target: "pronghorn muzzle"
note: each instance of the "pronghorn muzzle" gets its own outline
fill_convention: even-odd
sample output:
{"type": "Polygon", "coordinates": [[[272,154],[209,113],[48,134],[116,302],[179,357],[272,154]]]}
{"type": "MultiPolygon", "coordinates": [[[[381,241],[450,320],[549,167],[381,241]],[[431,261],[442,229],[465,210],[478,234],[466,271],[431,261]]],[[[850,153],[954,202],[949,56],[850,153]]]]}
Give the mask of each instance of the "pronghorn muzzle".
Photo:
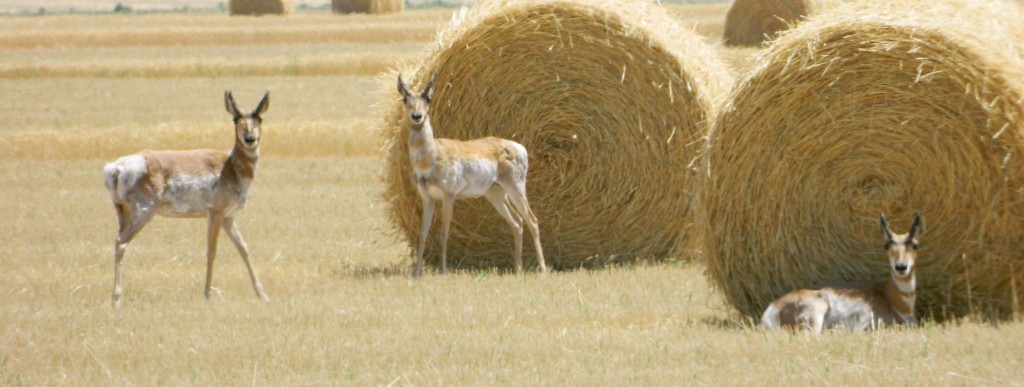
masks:
{"type": "Polygon", "coordinates": [[[908,274],[909,274],[909,266],[905,263],[897,263],[894,265],[894,269],[899,276],[904,276],[908,274]]]}

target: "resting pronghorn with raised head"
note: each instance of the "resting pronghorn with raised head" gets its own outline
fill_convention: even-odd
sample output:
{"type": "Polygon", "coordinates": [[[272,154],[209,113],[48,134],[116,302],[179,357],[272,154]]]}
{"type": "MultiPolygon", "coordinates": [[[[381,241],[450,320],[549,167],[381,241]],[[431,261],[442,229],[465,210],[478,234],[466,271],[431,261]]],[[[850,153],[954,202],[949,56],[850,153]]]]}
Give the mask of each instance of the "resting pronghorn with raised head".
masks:
{"type": "Polygon", "coordinates": [[[802,328],[817,331],[839,327],[844,327],[852,331],[872,329],[880,325],[887,326],[894,324],[915,325],[914,307],[916,295],[915,262],[918,243],[917,239],[922,229],[922,216],[918,213],[908,234],[893,234],[883,213],[880,219],[891,274],[888,281],[844,287],[828,287],[815,290],[797,290],[783,296],[768,306],[761,319],[761,325],[770,328],[786,327],[793,329],[802,328]]]}
{"type": "Polygon", "coordinates": [[[115,242],[115,264],[113,300],[115,306],[120,305],[123,289],[121,283],[122,262],[127,246],[143,227],[157,214],[169,217],[190,218],[208,218],[207,247],[207,268],[204,295],[210,297],[212,274],[220,228],[224,229],[238,250],[248,270],[254,290],[259,298],[266,300],[265,292],[250,261],[248,248],[234,222],[235,215],[245,207],[257,167],[261,130],[261,115],[267,110],[269,103],[267,92],[252,113],[239,112],[230,90],[224,96],[227,111],[233,116],[235,137],[233,149],[229,152],[217,150],[147,151],[124,157],[106,165],[104,169],[105,182],[118,216],[119,232],[115,242]]]}
{"type": "Polygon", "coordinates": [[[529,229],[532,235],[541,272],[547,272],[540,241],[538,222],[529,205],[526,193],[528,162],[527,150],[519,143],[495,137],[489,137],[465,141],[434,138],[428,112],[437,75],[435,73],[420,94],[410,92],[399,74],[397,88],[403,98],[404,109],[409,122],[409,134],[408,143],[413,180],[423,204],[423,215],[415,268],[413,272],[414,277],[420,276],[422,272],[424,250],[433,216],[435,200],[442,200],[442,254],[441,271],[446,274],[447,244],[450,224],[456,199],[485,197],[512,228],[515,239],[515,266],[518,273],[522,272],[522,252],[523,224],[529,229]]]}

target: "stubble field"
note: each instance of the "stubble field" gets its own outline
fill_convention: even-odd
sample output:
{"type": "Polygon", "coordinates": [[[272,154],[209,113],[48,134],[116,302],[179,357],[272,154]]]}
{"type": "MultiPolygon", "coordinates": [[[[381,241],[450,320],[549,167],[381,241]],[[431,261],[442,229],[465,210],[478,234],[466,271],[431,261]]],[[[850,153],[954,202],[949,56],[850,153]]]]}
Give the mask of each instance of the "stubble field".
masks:
{"type": "MultiPolygon", "coordinates": [[[[411,280],[408,248],[393,236],[380,200],[383,136],[373,130],[383,93],[393,93],[393,80],[380,75],[390,64],[414,58],[448,20],[452,10],[415,10],[382,17],[303,12],[284,18],[230,18],[222,14],[74,15],[5,18],[0,28],[0,202],[0,385],[122,385],[126,384],[271,385],[352,384],[360,385],[685,384],[854,384],[1024,385],[1024,326],[1019,322],[955,322],[909,330],[811,335],[760,331],[732,313],[703,277],[701,264],[674,262],[520,277],[482,270],[411,280]],[[230,148],[232,128],[221,97],[230,88],[243,109],[252,109],[264,89],[271,92],[259,170],[249,207],[237,217],[271,301],[257,302],[235,249],[223,238],[214,275],[215,296],[209,301],[202,297],[205,256],[205,221],[156,218],[129,247],[125,267],[125,307],[111,308],[113,245],[117,222],[100,174],[105,163],[142,149],[230,148]]],[[[726,5],[694,5],[669,8],[682,21],[717,43],[726,5]]],[[[744,71],[756,49],[718,48],[736,75],[744,71]]]]}

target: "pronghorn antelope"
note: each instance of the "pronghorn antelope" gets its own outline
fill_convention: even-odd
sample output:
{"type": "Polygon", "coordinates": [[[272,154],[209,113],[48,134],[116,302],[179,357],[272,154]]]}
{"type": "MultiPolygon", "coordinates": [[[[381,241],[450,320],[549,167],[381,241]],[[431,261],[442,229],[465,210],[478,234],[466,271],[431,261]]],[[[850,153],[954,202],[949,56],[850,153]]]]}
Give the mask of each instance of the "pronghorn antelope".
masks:
{"type": "Polygon", "coordinates": [[[245,207],[252,182],[256,173],[261,131],[262,114],[267,110],[269,103],[269,92],[265,94],[254,111],[245,114],[239,111],[230,91],[226,91],[224,99],[227,111],[233,116],[235,136],[234,146],[230,153],[218,150],[148,151],[124,157],[106,165],[104,169],[105,184],[111,196],[119,220],[119,231],[115,244],[113,304],[119,307],[123,291],[121,280],[122,262],[127,246],[138,233],[157,214],[169,217],[190,218],[206,217],[208,221],[207,244],[207,268],[204,295],[210,297],[212,274],[220,228],[224,229],[238,250],[248,270],[254,290],[259,298],[268,300],[250,260],[248,248],[234,222],[235,215],[245,207]]]}
{"type": "Polygon", "coordinates": [[[450,224],[456,199],[486,197],[512,229],[515,240],[515,265],[517,273],[522,273],[522,244],[524,223],[532,234],[541,273],[547,271],[540,242],[538,222],[529,205],[526,193],[528,162],[527,150],[519,143],[495,137],[489,137],[466,141],[447,139],[435,139],[428,114],[437,73],[436,72],[419,95],[410,92],[399,74],[397,88],[403,99],[405,113],[410,121],[408,143],[410,160],[412,165],[412,177],[423,204],[423,213],[419,244],[413,276],[418,277],[422,272],[424,249],[433,217],[435,200],[442,200],[442,254],[441,271],[446,274],[447,244],[450,224]]]}
{"type": "Polygon", "coordinates": [[[761,319],[761,326],[772,328],[781,327],[811,329],[817,332],[836,327],[844,327],[852,331],[861,331],[894,324],[915,325],[917,321],[914,312],[916,292],[915,262],[918,243],[917,239],[922,229],[922,216],[918,213],[908,234],[893,234],[883,213],[880,221],[888,256],[891,275],[887,281],[847,287],[828,287],[816,290],[797,290],[783,296],[768,306],[761,319]]]}

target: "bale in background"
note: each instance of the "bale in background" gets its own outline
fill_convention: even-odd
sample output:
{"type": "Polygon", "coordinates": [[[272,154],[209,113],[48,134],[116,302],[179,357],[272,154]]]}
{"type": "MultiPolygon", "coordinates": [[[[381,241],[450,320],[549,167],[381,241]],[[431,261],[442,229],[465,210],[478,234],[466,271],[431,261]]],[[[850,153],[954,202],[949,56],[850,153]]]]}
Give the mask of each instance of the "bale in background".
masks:
{"type": "MultiPolygon", "coordinates": [[[[713,51],[692,32],[684,31],[654,3],[628,1],[481,1],[471,10],[459,13],[419,63],[407,66],[416,70],[403,74],[413,89],[420,89],[433,72],[439,73],[430,114],[436,137],[465,140],[493,135],[522,143],[529,151],[528,197],[539,220],[545,256],[554,268],[590,267],[637,259],[662,259],[688,247],[679,241],[691,235],[690,189],[694,166],[714,113],[715,99],[723,95],[731,78],[713,51]]],[[[513,238],[508,226],[485,199],[457,201],[448,248],[450,262],[463,267],[512,267],[513,238]]],[[[389,138],[385,196],[391,221],[413,250],[418,240],[422,207],[411,180],[407,146],[408,129],[394,85],[396,73],[388,76],[388,112],[383,130],[389,138]]],[[[435,224],[428,242],[427,263],[437,265],[440,259],[439,227],[435,224]]],[[[524,248],[524,262],[536,262],[534,249],[524,248]]]]}
{"type": "Polygon", "coordinates": [[[885,213],[894,229],[907,230],[916,210],[924,214],[925,226],[918,258],[917,314],[941,319],[975,313],[991,317],[1004,317],[1019,309],[1024,283],[1024,115],[1024,60],[1020,8],[1009,1],[965,2],[933,1],[901,1],[890,4],[847,4],[804,23],[779,38],[760,59],[755,69],[734,89],[730,102],[724,106],[709,138],[702,195],[707,273],[733,306],[751,317],[758,317],[771,300],[791,290],[839,282],[886,279],[889,274],[878,223],[879,213],[885,213]]]}
{"type": "Polygon", "coordinates": [[[229,0],[229,12],[231,16],[238,15],[254,16],[271,15],[287,15],[292,13],[294,9],[294,0],[229,0]]]}
{"type": "Polygon", "coordinates": [[[825,0],[735,0],[727,13],[724,34],[725,44],[733,46],[756,46],[768,39],[796,24],[803,18],[808,16],[820,9],[825,0]]]}
{"type": "Polygon", "coordinates": [[[404,0],[331,0],[332,11],[337,14],[360,13],[379,14],[401,13],[404,9],[404,0]]]}

